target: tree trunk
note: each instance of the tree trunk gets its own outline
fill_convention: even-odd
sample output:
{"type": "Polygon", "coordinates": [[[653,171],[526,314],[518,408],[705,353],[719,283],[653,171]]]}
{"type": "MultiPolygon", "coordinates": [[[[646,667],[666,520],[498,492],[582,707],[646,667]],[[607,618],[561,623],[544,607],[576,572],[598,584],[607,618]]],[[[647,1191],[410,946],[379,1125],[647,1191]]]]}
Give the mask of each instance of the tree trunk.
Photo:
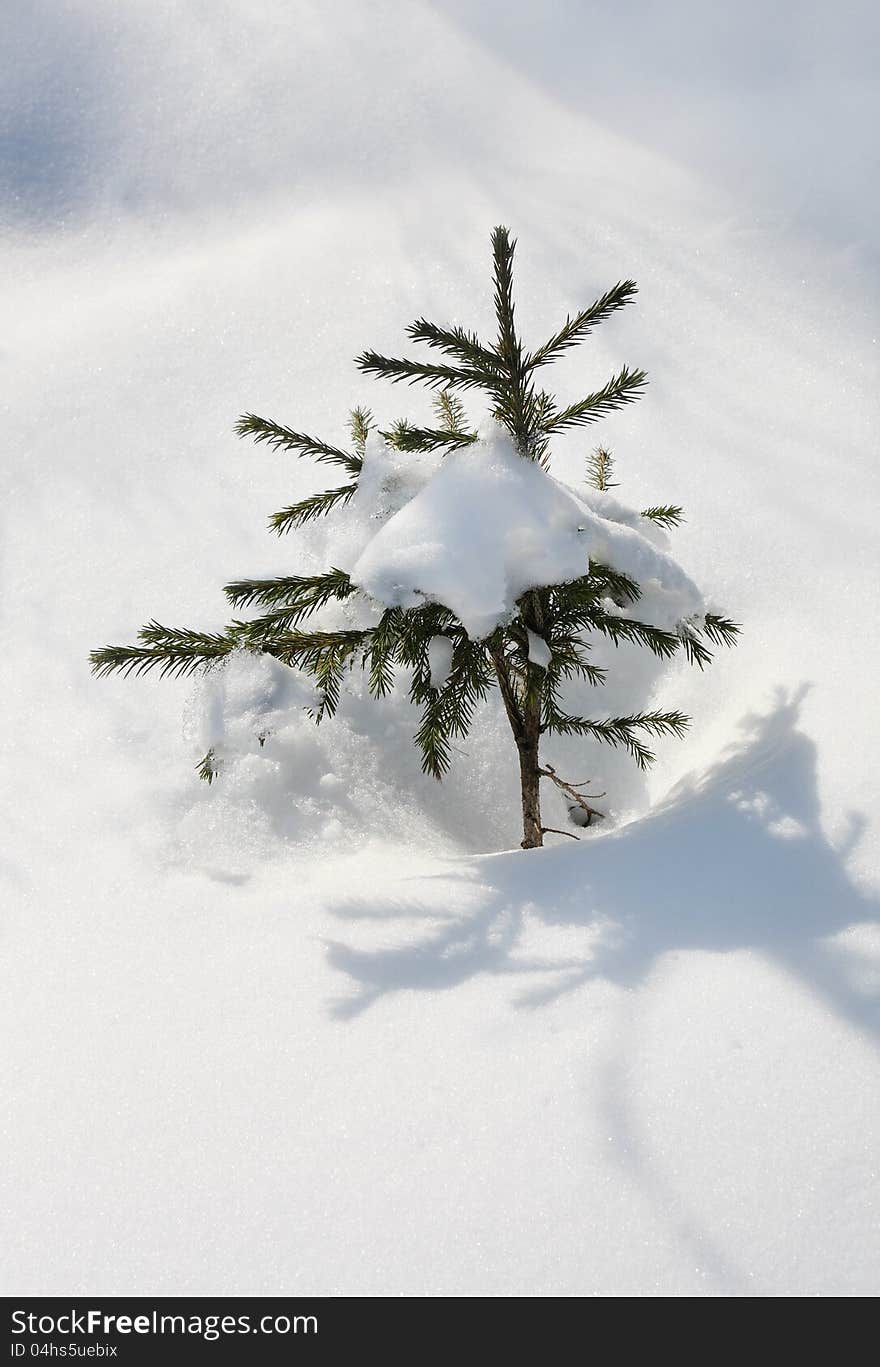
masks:
{"type": "Polygon", "coordinates": [[[522,848],[543,847],[543,830],[541,818],[540,803],[539,747],[540,739],[540,699],[521,706],[514,693],[507,664],[502,649],[490,648],[506,712],[519,754],[523,827],[522,848]]]}
{"type": "Polygon", "coordinates": [[[543,832],[540,805],[540,783],[538,751],[538,737],[536,733],[533,740],[518,741],[518,747],[520,768],[523,828],[522,847],[527,849],[543,846],[543,832]]]}

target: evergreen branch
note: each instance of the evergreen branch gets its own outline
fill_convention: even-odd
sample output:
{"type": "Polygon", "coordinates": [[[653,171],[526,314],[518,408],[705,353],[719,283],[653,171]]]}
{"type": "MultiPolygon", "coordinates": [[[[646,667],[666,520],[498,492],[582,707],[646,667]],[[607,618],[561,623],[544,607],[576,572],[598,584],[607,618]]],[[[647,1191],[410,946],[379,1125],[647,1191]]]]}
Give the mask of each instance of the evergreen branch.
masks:
{"type": "Polygon", "coordinates": [[[240,639],[250,645],[272,645],[279,633],[288,633],[302,621],[332,600],[344,600],[358,591],[344,572],[335,570],[326,575],[302,580],[299,592],[291,596],[289,601],[256,618],[234,623],[235,630],[240,639]]]}
{"type": "Polygon", "coordinates": [[[683,620],[678,627],[678,633],[684,655],[689,663],[698,667],[702,670],[713,658],[711,651],[704,644],[700,639],[695,628],[696,624],[683,620]]]}
{"type": "Polygon", "coordinates": [[[352,439],[359,457],[363,459],[366,443],[374,423],[373,414],[367,409],[356,407],[350,414],[349,423],[352,439]]]}
{"type": "Polygon", "coordinates": [[[546,454],[548,447],[546,425],[556,411],[551,397],[543,391],[537,393],[532,385],[527,382],[519,360],[519,342],[513,364],[514,370],[510,382],[496,394],[492,411],[497,420],[507,427],[522,455],[541,464],[546,468],[546,454]]]}
{"type": "Polygon", "coordinates": [[[215,663],[235,649],[238,642],[235,632],[230,629],[223,633],[200,633],[188,629],[168,628],[152,620],[137,633],[141,644],[134,646],[108,646],[91,652],[90,661],[93,673],[98,677],[105,677],[114,672],[139,675],[158,669],[161,677],[184,677],[215,663]]]}
{"type": "Polygon", "coordinates": [[[610,638],[616,646],[621,640],[647,646],[657,657],[665,659],[672,658],[683,643],[677,632],[671,632],[646,623],[597,610],[588,618],[588,622],[610,638]]]}
{"type": "Polygon", "coordinates": [[[543,429],[549,419],[556,410],[554,396],[547,391],[542,389],[535,396],[535,410],[536,424],[539,429],[543,429]]]}
{"type": "Polygon", "coordinates": [[[741,631],[740,625],[715,613],[706,613],[703,622],[703,629],[706,636],[716,645],[734,646],[741,631]]]}
{"type": "Polygon", "coordinates": [[[659,737],[671,735],[681,738],[690,726],[690,717],[674,708],[668,711],[655,711],[637,714],[626,718],[613,719],[623,726],[645,730],[650,734],[659,737]]]}
{"type": "Polygon", "coordinates": [[[508,429],[521,455],[546,467],[548,456],[546,434],[542,424],[554,411],[550,396],[543,392],[539,395],[529,380],[521,342],[516,332],[512,268],[516,243],[505,226],[497,226],[492,234],[494,300],[498,331],[496,350],[499,366],[487,388],[494,398],[493,415],[508,429]]]}
{"type": "Polygon", "coordinates": [[[492,371],[498,368],[499,360],[496,354],[482,345],[476,334],[467,332],[459,326],[443,328],[421,317],[405,329],[413,341],[422,342],[456,357],[469,368],[492,371]]]}
{"type": "Polygon", "coordinates": [[[207,782],[209,787],[217,776],[219,771],[220,763],[215,756],[215,750],[212,746],[195,767],[198,773],[200,779],[207,782]]]}
{"type": "Polygon", "coordinates": [[[603,388],[551,416],[544,424],[544,432],[549,433],[593,423],[609,413],[637,400],[647,382],[646,372],[625,367],[617,374],[611,378],[603,388]]]}
{"type": "Polygon", "coordinates": [[[622,572],[599,562],[590,561],[589,574],[587,581],[593,596],[609,596],[620,606],[635,603],[641,596],[641,590],[636,580],[622,572]]]}
{"type": "Polygon", "coordinates": [[[741,627],[731,621],[716,614],[705,614],[704,616],[686,620],[678,625],[684,651],[690,663],[695,664],[701,669],[713,659],[712,652],[704,645],[699,636],[701,632],[715,645],[734,646],[741,627]]]}
{"type": "Polygon", "coordinates": [[[269,520],[269,527],[280,535],[325,515],[338,506],[344,506],[354,494],[358,486],[356,479],[348,484],[310,495],[291,506],[274,513],[269,520]]]}
{"type": "Polygon", "coordinates": [[[296,594],[302,582],[302,576],[293,576],[266,580],[244,580],[232,582],[224,586],[223,591],[232,606],[236,608],[246,607],[254,605],[271,606],[283,603],[292,595],[296,594]]]}
{"type": "Polygon", "coordinates": [[[611,452],[606,448],[600,445],[587,456],[587,480],[597,491],[604,492],[619,486],[612,478],[614,467],[614,460],[611,452]]]}
{"type": "Polygon", "coordinates": [[[350,629],[335,631],[289,632],[281,633],[266,641],[263,649],[287,665],[302,668],[315,679],[320,698],[318,707],[306,709],[318,725],[325,716],[333,715],[338,705],[342,680],[346,671],[352,665],[354,654],[369,640],[369,630],[350,629]]]}
{"type": "Polygon", "coordinates": [[[235,423],[235,431],[239,437],[252,436],[257,443],[265,443],[277,450],[293,450],[300,456],[311,456],[320,461],[342,466],[352,474],[358,474],[362,465],[361,458],[314,438],[253,414],[246,413],[235,423]]]}
{"type": "Polygon", "coordinates": [[[544,470],[549,470],[549,439],[543,430],[546,423],[555,411],[555,403],[552,395],[542,389],[535,395],[534,390],[530,389],[529,413],[532,419],[534,428],[529,441],[529,454],[544,470]]]}
{"type": "Polygon", "coordinates": [[[311,607],[319,607],[334,598],[343,599],[356,591],[347,573],[336,567],[323,574],[314,576],[291,576],[272,579],[236,581],[225,586],[223,591],[234,608],[251,606],[297,605],[307,604],[311,607]]]}
{"type": "Polygon", "coordinates": [[[423,703],[422,720],[413,738],[422,755],[422,770],[439,781],[451,768],[451,751],[449,729],[444,724],[446,710],[441,700],[441,695],[435,693],[435,697],[426,697],[423,703]]]}
{"type": "Polygon", "coordinates": [[[273,643],[273,653],[285,663],[309,669],[327,652],[337,651],[350,653],[366,643],[370,634],[370,629],[341,629],[334,631],[313,630],[308,632],[292,631],[279,636],[273,643]]]}
{"type": "Polygon", "coordinates": [[[423,363],[405,358],[384,357],[373,351],[365,351],[354,361],[364,373],[387,379],[394,383],[404,380],[411,384],[421,382],[432,388],[444,386],[468,389],[477,387],[492,388],[492,376],[483,371],[423,363]]]}
{"type": "Polygon", "coordinates": [[[400,608],[387,608],[370,634],[369,644],[363,655],[363,665],[369,667],[369,690],[372,696],[378,698],[387,696],[393,688],[395,674],[394,669],[400,638],[404,615],[400,608]]]}
{"type": "Polygon", "coordinates": [[[512,285],[512,269],[516,240],[510,237],[509,231],[504,225],[498,225],[492,234],[494,299],[498,331],[497,354],[507,372],[513,378],[522,365],[522,352],[515,328],[515,310],[512,285]]]}
{"type": "Polygon", "coordinates": [[[603,685],[607,671],[600,667],[594,665],[586,659],[584,652],[589,649],[588,644],[575,634],[560,629],[558,622],[554,622],[553,629],[548,638],[548,643],[551,647],[552,657],[547,672],[547,685],[552,692],[557,681],[575,676],[583,678],[594,686],[603,685]]]}
{"type": "Polygon", "coordinates": [[[678,525],[684,520],[682,508],[678,505],[654,505],[641,511],[641,516],[665,528],[671,528],[678,525]]]}
{"type": "Polygon", "coordinates": [[[466,423],[466,411],[460,398],[451,389],[443,389],[436,394],[433,400],[433,407],[441,428],[445,432],[458,436],[467,432],[466,423]]]}
{"type": "Polygon", "coordinates": [[[334,715],[338,707],[342,682],[346,669],[351,663],[352,650],[342,647],[338,647],[324,653],[311,670],[316,680],[320,698],[317,708],[306,709],[318,726],[325,717],[334,715]]]}
{"type": "Polygon", "coordinates": [[[604,685],[608,670],[592,664],[579,657],[570,668],[564,667],[560,668],[560,677],[570,677],[574,675],[581,677],[592,686],[598,687],[604,685]]]}
{"type": "Polygon", "coordinates": [[[274,645],[273,638],[292,630],[307,613],[306,609],[297,605],[289,607],[278,607],[255,619],[238,620],[233,624],[241,639],[253,646],[274,645]]]}
{"type": "Polygon", "coordinates": [[[462,625],[449,609],[438,603],[426,602],[422,605],[401,612],[401,626],[398,645],[398,657],[401,663],[414,669],[413,688],[411,692],[412,700],[418,704],[422,701],[422,694],[418,691],[423,685],[426,690],[430,688],[430,670],[428,658],[429,641],[436,635],[447,635],[458,640],[464,636],[462,625]]]}
{"type": "Polygon", "coordinates": [[[656,758],[655,753],[635,734],[640,730],[654,736],[673,735],[681,737],[689,726],[689,718],[679,711],[662,712],[658,711],[596,721],[568,715],[553,709],[541,729],[550,732],[589,736],[613,747],[626,749],[641,769],[647,768],[656,758]]]}
{"type": "Polygon", "coordinates": [[[422,720],[414,739],[422,754],[422,769],[439,780],[449,769],[451,762],[451,740],[453,736],[464,737],[468,734],[477,702],[484,697],[495,681],[483,645],[470,640],[463,632],[459,625],[458,636],[454,643],[450,672],[442,688],[436,689],[431,682],[428,655],[429,636],[423,631],[418,631],[419,640],[410,645],[410,653],[414,658],[414,670],[410,695],[413,701],[423,707],[422,720]]]}
{"type": "Polygon", "coordinates": [[[630,279],[618,283],[588,307],[573,317],[568,316],[561,329],[544,345],[526,358],[526,367],[531,370],[555,360],[561,352],[577,344],[590,334],[593,328],[610,316],[613,312],[629,303],[637,292],[637,284],[630,279]]]}
{"type": "Polygon", "coordinates": [[[404,422],[399,422],[390,430],[381,434],[396,450],[425,453],[443,448],[454,450],[479,440],[476,433],[464,431],[454,432],[447,430],[414,427],[404,422]]]}

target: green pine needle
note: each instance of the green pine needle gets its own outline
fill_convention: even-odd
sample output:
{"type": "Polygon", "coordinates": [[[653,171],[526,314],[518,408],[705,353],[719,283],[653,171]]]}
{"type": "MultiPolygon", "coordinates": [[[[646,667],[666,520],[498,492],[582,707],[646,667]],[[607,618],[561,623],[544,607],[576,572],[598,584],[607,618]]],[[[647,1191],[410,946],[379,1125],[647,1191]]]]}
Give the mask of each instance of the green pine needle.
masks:
{"type": "Polygon", "coordinates": [[[641,511],[641,516],[665,528],[672,528],[684,521],[683,510],[679,505],[654,505],[641,511]]]}
{"type": "Polygon", "coordinates": [[[198,773],[199,778],[204,781],[210,786],[218,775],[220,766],[220,762],[216,759],[214,746],[208,750],[208,751],[195,767],[198,773]]]}
{"type": "Polygon", "coordinates": [[[426,343],[430,347],[439,349],[455,357],[468,368],[491,371],[497,369],[499,364],[498,357],[482,345],[475,334],[469,333],[457,326],[450,328],[443,328],[420,317],[405,330],[413,341],[426,343]]]}
{"type": "Polygon", "coordinates": [[[486,387],[488,372],[448,366],[434,365],[406,359],[385,357],[369,349],[357,357],[355,363],[364,373],[387,379],[394,383],[405,381],[409,383],[423,382],[430,388],[443,387],[469,388],[486,387]]]}
{"type": "Polygon", "coordinates": [[[108,646],[91,652],[90,661],[93,673],[98,677],[105,677],[114,672],[139,675],[158,670],[161,677],[183,677],[214,664],[229,654],[239,644],[235,632],[228,630],[224,633],[201,633],[187,629],[167,628],[152,620],[138,633],[141,644],[136,646],[108,646]]]}
{"type": "Polygon", "coordinates": [[[356,481],[349,484],[310,495],[291,506],[274,513],[269,520],[269,525],[272,530],[281,535],[326,515],[331,511],[348,503],[358,487],[356,481]]]}
{"type": "Polygon", "coordinates": [[[291,576],[258,580],[252,579],[235,581],[225,586],[223,591],[233,607],[292,605],[306,606],[315,609],[334,599],[344,599],[356,591],[347,573],[336,567],[323,574],[312,576],[291,576]]]}
{"type": "Polygon", "coordinates": [[[352,439],[359,457],[363,458],[367,440],[374,425],[373,414],[367,409],[356,407],[350,414],[349,423],[352,439]]]}
{"type": "Polygon", "coordinates": [[[618,309],[631,302],[637,292],[637,285],[632,279],[619,282],[587,308],[573,317],[568,316],[561,329],[546,343],[529,356],[526,363],[530,370],[554,361],[562,352],[584,340],[596,326],[618,309]]]}
{"type": "Polygon", "coordinates": [[[450,389],[446,388],[437,393],[433,401],[434,410],[442,430],[456,437],[468,434],[466,424],[466,411],[460,398],[450,389]]]}
{"type": "Polygon", "coordinates": [[[599,445],[587,456],[587,478],[592,487],[601,492],[606,492],[618,486],[612,478],[614,471],[614,459],[611,452],[606,447],[599,445]]]}
{"type": "Polygon", "coordinates": [[[731,620],[714,613],[707,613],[703,620],[703,628],[706,635],[714,644],[732,647],[737,643],[737,638],[741,632],[741,626],[731,620]]]}
{"type": "Polygon", "coordinates": [[[235,431],[239,437],[252,436],[255,442],[264,443],[277,450],[293,450],[300,456],[311,456],[320,461],[342,466],[353,474],[359,473],[362,463],[360,458],[310,436],[247,412],[235,423],[235,431]]]}
{"type": "Polygon", "coordinates": [[[438,449],[453,450],[471,444],[477,440],[477,434],[470,432],[454,432],[444,429],[435,429],[415,427],[405,422],[399,422],[381,435],[396,449],[403,451],[427,453],[438,449]]]}
{"type": "Polygon", "coordinates": [[[549,417],[543,428],[547,434],[594,423],[610,413],[639,399],[647,382],[647,374],[642,370],[625,367],[599,390],[549,417]]]}

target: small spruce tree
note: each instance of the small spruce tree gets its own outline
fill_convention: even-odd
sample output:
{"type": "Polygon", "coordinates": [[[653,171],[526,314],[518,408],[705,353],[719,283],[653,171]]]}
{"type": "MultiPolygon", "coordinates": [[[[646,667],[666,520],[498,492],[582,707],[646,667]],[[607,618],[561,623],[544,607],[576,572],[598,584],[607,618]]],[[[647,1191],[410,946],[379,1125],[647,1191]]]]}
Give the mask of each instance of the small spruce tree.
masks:
{"type": "MultiPolygon", "coordinates": [[[[634,578],[607,564],[589,561],[582,576],[563,583],[531,585],[516,601],[514,613],[482,639],[472,639],[452,610],[440,601],[425,601],[414,607],[380,604],[372,626],[323,630],[307,622],[330,602],[352,599],[361,590],[339,567],[320,574],[233,581],[223,590],[235,611],[259,610],[214,633],[167,627],[153,620],[140,630],[138,645],[101,647],[90,655],[94,673],[185,675],[219,666],[235,650],[263,652],[314,677],[318,699],[312,713],[317,724],[337,710],[344,677],[358,663],[365,669],[371,694],[380,699],[392,690],[400,670],[409,676],[409,696],[422,713],[415,739],[425,771],[440,780],[450,768],[453,739],[467,736],[477,704],[497,686],[518,753],[524,848],[540,847],[549,828],[541,820],[540,781],[547,778],[565,794],[576,824],[588,825],[600,815],[579,784],[567,783],[541,755],[542,738],[555,734],[584,736],[625,749],[642,769],[654,761],[650,738],[683,734],[690,720],[679,710],[653,710],[595,720],[568,712],[561,691],[571,678],[601,686],[606,673],[587,658],[595,635],[644,647],[665,660],[680,652],[701,669],[711,658],[710,645],[733,645],[740,627],[721,615],[708,613],[680,622],[673,631],[632,616],[642,592],[634,578]],[[431,647],[439,636],[447,639],[448,670],[442,684],[432,682],[431,647]],[[544,643],[536,658],[534,639],[544,643]]],[[[355,362],[364,373],[396,382],[422,383],[434,390],[435,427],[396,421],[380,435],[399,452],[452,452],[477,441],[458,392],[482,391],[494,419],[507,431],[520,457],[548,469],[552,436],[593,423],[641,396],[647,377],[643,370],[624,367],[598,390],[566,406],[538,384],[539,373],[635,297],[635,282],[621,281],[583,310],[567,318],[558,331],[534,351],[526,350],[515,326],[512,272],[515,241],[504,226],[493,232],[494,301],[498,332],[494,345],[484,345],[474,333],[420,319],[407,328],[410,338],[446,355],[449,363],[391,358],[366,350],[355,362]]],[[[237,434],[341,469],[345,482],[279,510],[269,521],[276,533],[286,533],[345,506],[356,492],[374,419],[360,407],[350,416],[351,450],[346,450],[248,412],[237,422],[237,434]]],[[[612,454],[600,445],[588,459],[588,483],[602,493],[614,488],[612,454]]],[[[683,519],[678,505],[655,505],[640,513],[646,521],[670,529],[683,519]]],[[[212,750],[196,766],[209,783],[218,771],[212,750]]]]}

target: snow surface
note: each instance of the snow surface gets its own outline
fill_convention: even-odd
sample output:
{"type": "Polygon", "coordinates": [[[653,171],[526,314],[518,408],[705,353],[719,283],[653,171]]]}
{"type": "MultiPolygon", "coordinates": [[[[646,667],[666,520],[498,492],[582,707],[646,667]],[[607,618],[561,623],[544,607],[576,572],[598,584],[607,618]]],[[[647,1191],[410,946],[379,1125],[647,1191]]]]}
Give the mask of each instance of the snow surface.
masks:
{"type": "MultiPolygon", "coordinates": [[[[3,945],[2,1289],[7,1293],[257,1293],[859,1296],[879,1291],[880,937],[876,762],[877,594],[877,8],[866,4],[696,5],[593,6],[501,4],[128,0],[40,0],[8,10],[0,55],[5,404],[3,945]],[[647,781],[610,751],[560,742],[547,755],[563,775],[605,791],[614,822],[540,853],[518,851],[515,763],[497,706],[485,708],[443,786],[421,776],[405,697],[370,703],[358,677],[335,722],[313,727],[296,676],[238,670],[193,683],[90,679],[87,649],[130,637],[144,619],[219,626],[227,580],[334,564],[321,530],[296,542],[266,535],[266,515],[324,484],[328,470],[237,442],[231,423],[248,408],[343,442],[350,406],[427,421],[425,395],[366,381],[347,360],[365,346],[400,354],[405,324],[422,313],[492,333],[487,234],[500,221],[519,235],[517,313],[528,342],[544,340],[569,310],[630,275],[640,296],[559,367],[559,394],[573,400],[627,362],[649,370],[647,397],[594,429],[615,453],[623,503],[682,502],[688,520],[668,544],[695,584],[746,627],[741,645],[706,672],[660,668],[625,647],[596,653],[613,670],[596,710],[665,702],[693,713],[690,740],[665,744],[647,781]],[[209,790],[192,770],[207,724],[237,754],[209,790]]],[[[580,488],[590,432],[554,447],[553,475],[580,488]]],[[[422,489],[415,467],[375,505],[377,530],[422,489]]],[[[547,794],[549,824],[565,821],[563,797],[547,794]]]]}

